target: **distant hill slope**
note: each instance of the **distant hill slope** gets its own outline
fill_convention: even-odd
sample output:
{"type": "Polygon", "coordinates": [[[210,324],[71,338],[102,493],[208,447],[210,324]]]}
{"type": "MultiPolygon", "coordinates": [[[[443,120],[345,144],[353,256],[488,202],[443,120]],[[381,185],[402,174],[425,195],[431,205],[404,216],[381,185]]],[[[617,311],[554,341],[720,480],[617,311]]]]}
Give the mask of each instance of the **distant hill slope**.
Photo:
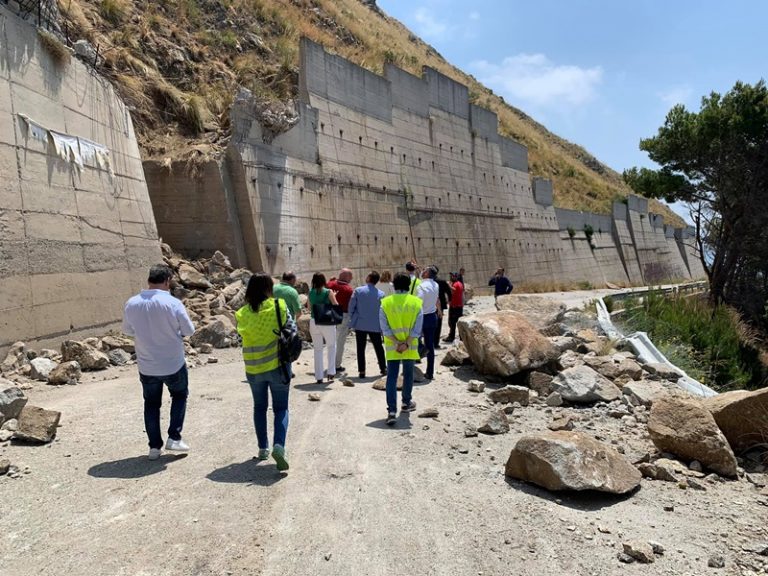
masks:
{"type": "MultiPolygon", "coordinates": [[[[497,112],[502,133],[528,145],[531,175],[552,178],[556,191],[555,204],[560,207],[608,213],[613,201],[630,193],[618,174],[603,164],[581,147],[560,138],[451,64],[396,20],[379,11],[373,0],[168,0],[161,2],[146,0],[58,0],[71,39],[86,38],[99,48],[100,70],[112,80],[132,110],[142,151],[148,158],[184,158],[207,157],[225,145],[228,134],[228,110],[238,86],[244,86],[265,99],[287,99],[296,96],[299,37],[304,35],[358,64],[381,74],[387,61],[418,75],[426,64],[469,86],[472,102],[497,112]]],[[[665,221],[680,226],[683,221],[667,207],[654,201],[651,209],[665,216],[665,221]]]]}

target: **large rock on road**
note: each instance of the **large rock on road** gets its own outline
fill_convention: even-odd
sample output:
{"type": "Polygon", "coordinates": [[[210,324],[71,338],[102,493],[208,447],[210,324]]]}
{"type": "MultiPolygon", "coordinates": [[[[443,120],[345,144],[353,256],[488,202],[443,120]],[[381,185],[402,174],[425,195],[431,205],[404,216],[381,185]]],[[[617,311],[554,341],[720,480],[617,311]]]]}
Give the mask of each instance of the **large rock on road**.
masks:
{"type": "Polygon", "coordinates": [[[581,432],[565,431],[539,433],[523,436],[517,443],[511,452],[505,468],[506,476],[536,484],[552,491],[567,490],[581,491],[590,490],[619,494],[630,492],[640,485],[641,473],[613,448],[596,440],[581,432]]]}
{"type": "Polygon", "coordinates": [[[76,361],[83,371],[103,370],[110,366],[110,362],[108,357],[104,352],[85,342],[81,342],[72,340],[66,340],[61,345],[62,362],[76,361]]]}
{"type": "Polygon", "coordinates": [[[27,403],[27,399],[22,390],[10,381],[0,378],[0,424],[4,420],[17,419],[21,411],[27,403]]]}
{"type": "Polygon", "coordinates": [[[653,402],[648,423],[648,431],[655,446],[661,451],[671,453],[690,461],[696,460],[708,468],[726,477],[737,477],[737,462],[733,452],[726,438],[720,430],[713,416],[702,403],[696,400],[667,396],[653,402]]]}
{"type": "Polygon", "coordinates": [[[516,295],[511,294],[500,296],[496,300],[496,310],[507,310],[521,313],[536,329],[549,336],[557,336],[556,325],[562,321],[565,315],[566,307],[564,303],[539,296],[527,295],[516,295]]]}
{"type": "Polygon", "coordinates": [[[608,402],[618,399],[621,394],[620,389],[609,380],[586,365],[582,365],[566,369],[556,376],[551,383],[551,388],[554,392],[558,392],[564,400],[576,403],[591,403],[601,401],[608,402]]]}
{"type": "Polygon", "coordinates": [[[21,412],[18,419],[18,428],[14,434],[14,439],[22,441],[37,443],[47,443],[52,441],[56,435],[56,430],[60,420],[61,413],[57,411],[52,411],[33,406],[25,406],[21,412]]]}
{"type": "Polygon", "coordinates": [[[703,400],[704,405],[712,414],[718,426],[727,439],[732,449],[738,453],[749,449],[759,444],[765,445],[768,441],[768,387],[754,391],[739,390],[723,393],[703,400]]]}
{"type": "Polygon", "coordinates": [[[509,311],[487,312],[461,318],[458,323],[459,334],[476,369],[481,373],[504,377],[511,376],[525,370],[536,369],[558,359],[559,353],[555,346],[545,337],[520,313],[509,311]]]}

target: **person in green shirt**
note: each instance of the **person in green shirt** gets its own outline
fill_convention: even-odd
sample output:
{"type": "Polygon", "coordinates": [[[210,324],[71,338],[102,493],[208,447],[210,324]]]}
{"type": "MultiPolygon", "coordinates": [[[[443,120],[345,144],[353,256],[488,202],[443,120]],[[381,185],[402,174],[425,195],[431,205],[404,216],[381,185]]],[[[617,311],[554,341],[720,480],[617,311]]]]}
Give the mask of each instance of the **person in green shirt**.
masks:
{"type": "Polygon", "coordinates": [[[292,271],[287,271],[283,273],[281,282],[274,287],[273,292],[274,297],[280,299],[284,300],[295,322],[301,314],[301,306],[298,292],[294,287],[297,281],[296,276],[292,271]]]}

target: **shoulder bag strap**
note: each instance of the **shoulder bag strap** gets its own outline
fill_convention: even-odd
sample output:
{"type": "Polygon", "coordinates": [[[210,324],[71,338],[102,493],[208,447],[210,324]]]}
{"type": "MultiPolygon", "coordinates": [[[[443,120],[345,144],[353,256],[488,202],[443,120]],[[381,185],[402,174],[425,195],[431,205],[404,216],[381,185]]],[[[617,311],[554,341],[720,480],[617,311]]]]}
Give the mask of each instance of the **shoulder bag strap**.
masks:
{"type": "Polygon", "coordinates": [[[274,299],[276,312],[278,327],[279,332],[282,332],[283,326],[281,318],[279,302],[279,300],[275,298],[276,299],[274,299]]]}

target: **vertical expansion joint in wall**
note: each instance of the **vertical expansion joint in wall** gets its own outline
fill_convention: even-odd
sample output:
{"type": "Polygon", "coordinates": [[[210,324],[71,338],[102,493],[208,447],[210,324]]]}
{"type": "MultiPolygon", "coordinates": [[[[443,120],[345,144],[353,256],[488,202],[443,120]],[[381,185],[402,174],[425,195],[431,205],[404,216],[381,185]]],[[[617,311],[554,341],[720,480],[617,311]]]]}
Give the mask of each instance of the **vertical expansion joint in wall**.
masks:
{"type": "Polygon", "coordinates": [[[242,229],[234,190],[227,156],[226,155],[217,163],[229,218],[232,228],[232,235],[236,259],[240,266],[246,265],[247,260],[242,229]]]}

